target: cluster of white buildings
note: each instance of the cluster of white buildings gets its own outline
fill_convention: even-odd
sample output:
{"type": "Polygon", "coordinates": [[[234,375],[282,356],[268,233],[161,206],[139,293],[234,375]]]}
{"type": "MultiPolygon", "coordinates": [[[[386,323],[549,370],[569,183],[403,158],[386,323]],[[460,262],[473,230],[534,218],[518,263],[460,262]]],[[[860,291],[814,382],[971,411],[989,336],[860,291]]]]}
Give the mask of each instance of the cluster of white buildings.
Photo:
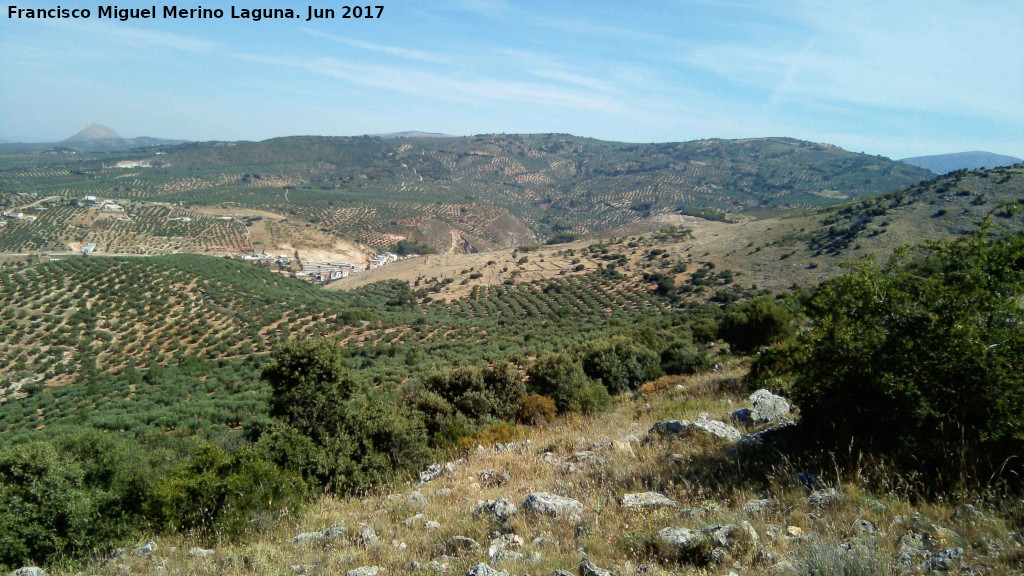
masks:
{"type": "MultiPolygon", "coordinates": [[[[398,255],[388,252],[384,252],[370,259],[368,265],[364,266],[341,261],[301,261],[301,270],[291,273],[297,278],[312,282],[326,282],[341,279],[364,270],[378,268],[394,262],[399,259],[398,255]]],[[[280,265],[283,273],[289,273],[283,268],[291,266],[291,258],[285,255],[274,256],[264,252],[243,255],[239,258],[243,261],[262,264],[271,264],[276,263],[280,265]]]]}
{"type": "Polygon", "coordinates": [[[381,267],[394,262],[398,260],[398,255],[389,252],[385,252],[374,256],[376,257],[370,259],[367,269],[372,269],[381,267]]]}
{"type": "Polygon", "coordinates": [[[38,217],[31,215],[27,215],[22,212],[5,212],[1,213],[3,217],[16,220],[34,221],[38,217]]]}
{"type": "Polygon", "coordinates": [[[349,275],[359,271],[362,267],[346,262],[322,262],[306,261],[302,263],[302,270],[295,273],[296,278],[306,279],[315,282],[324,282],[348,277],[349,275]]]}
{"type": "Polygon", "coordinates": [[[260,253],[246,254],[239,257],[242,261],[264,263],[268,264],[275,262],[283,266],[289,266],[291,263],[291,257],[284,255],[273,256],[265,252],[260,253]]]}

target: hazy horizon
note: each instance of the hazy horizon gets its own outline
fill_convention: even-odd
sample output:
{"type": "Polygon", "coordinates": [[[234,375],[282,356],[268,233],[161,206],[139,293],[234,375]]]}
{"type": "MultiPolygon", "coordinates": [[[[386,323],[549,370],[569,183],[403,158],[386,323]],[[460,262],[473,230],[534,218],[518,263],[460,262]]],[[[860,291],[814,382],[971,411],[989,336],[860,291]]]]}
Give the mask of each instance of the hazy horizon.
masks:
{"type": "MultiPolygon", "coordinates": [[[[6,65],[1,81],[6,103],[0,111],[0,139],[10,142],[56,142],[96,122],[126,137],[237,141],[309,134],[341,136],[417,131],[464,135],[487,133],[560,133],[625,142],[667,142],[714,138],[785,137],[834,144],[848,150],[899,158],[978,150],[1024,158],[1024,16],[1009,0],[978,4],[950,1],[894,6],[879,2],[784,2],[769,6],[747,1],[654,2],[637,7],[599,1],[582,6],[525,6],[499,0],[450,0],[421,5],[388,2],[380,19],[305,21],[305,6],[293,6],[303,17],[287,20],[148,19],[124,22],[110,19],[0,20],[0,54],[6,65]]],[[[278,3],[252,2],[250,7],[287,7],[278,3]]]]}

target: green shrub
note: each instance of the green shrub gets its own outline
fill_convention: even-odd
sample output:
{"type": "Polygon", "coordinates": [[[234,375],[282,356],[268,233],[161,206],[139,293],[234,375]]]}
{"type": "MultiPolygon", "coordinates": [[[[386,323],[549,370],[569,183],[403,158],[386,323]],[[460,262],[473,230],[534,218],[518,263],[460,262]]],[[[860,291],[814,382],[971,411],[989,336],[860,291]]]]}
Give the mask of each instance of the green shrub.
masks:
{"type": "Polygon", "coordinates": [[[352,450],[352,460],[356,465],[354,473],[345,482],[345,488],[358,490],[387,481],[397,473],[420,468],[425,465],[431,454],[428,445],[428,439],[423,421],[416,418],[414,414],[393,402],[362,398],[351,401],[345,408],[345,437],[339,437],[336,441],[348,443],[352,450]]]}
{"type": "Polygon", "coordinates": [[[207,444],[200,448],[193,457],[170,476],[160,481],[150,503],[152,516],[168,529],[193,532],[204,538],[234,539],[246,534],[266,528],[268,514],[279,513],[294,509],[301,502],[306,490],[305,485],[296,474],[289,472],[262,458],[257,450],[248,447],[231,454],[207,444]]]}
{"type": "Polygon", "coordinates": [[[599,382],[589,379],[579,362],[566,354],[546,353],[541,355],[528,372],[529,378],[528,387],[530,391],[553,399],[560,413],[571,412],[590,414],[604,410],[610,403],[610,397],[606,388],[599,382]]]}
{"type": "Polygon", "coordinates": [[[472,426],[470,420],[443,397],[439,394],[430,390],[419,390],[408,402],[417,416],[424,424],[425,429],[430,438],[433,445],[438,446],[452,444],[471,432],[472,426]]]}
{"type": "Polygon", "coordinates": [[[681,341],[671,345],[661,353],[661,367],[664,372],[671,375],[684,374],[697,374],[711,369],[714,364],[709,355],[703,350],[699,350],[690,342],[681,341]]]}
{"type": "Polygon", "coordinates": [[[82,551],[89,542],[90,524],[97,511],[96,503],[84,485],[82,467],[68,455],[60,452],[50,443],[34,442],[0,449],[0,559],[0,570],[12,569],[30,561],[45,562],[59,554],[73,555],[82,551]]]}
{"type": "Polygon", "coordinates": [[[783,341],[792,337],[796,330],[794,317],[784,306],[777,301],[768,297],[759,297],[746,302],[728,312],[719,327],[719,336],[728,342],[735,351],[743,353],[752,352],[763,346],[783,341]]]}
{"type": "Polygon", "coordinates": [[[491,414],[497,418],[507,421],[513,420],[519,412],[519,400],[526,392],[526,387],[523,375],[517,366],[507,361],[503,361],[494,364],[485,369],[483,374],[485,387],[489,391],[493,398],[491,406],[491,414]]]}
{"type": "Polygon", "coordinates": [[[290,340],[275,349],[268,364],[262,369],[261,377],[272,387],[271,415],[282,419],[316,441],[338,434],[342,427],[340,405],[351,397],[354,385],[344,364],[345,351],[337,341],[332,339],[290,340]]]}
{"type": "Polygon", "coordinates": [[[351,459],[352,449],[347,441],[347,437],[340,441],[334,438],[326,438],[322,444],[318,444],[295,428],[279,420],[275,420],[258,430],[258,440],[256,448],[264,459],[274,463],[283,469],[298,473],[310,488],[319,488],[333,490],[345,488],[345,479],[354,476],[356,466],[351,459]]]}
{"type": "Polygon", "coordinates": [[[624,337],[616,337],[595,342],[583,348],[581,361],[584,371],[590,378],[601,381],[611,394],[618,394],[636,389],[644,383],[657,377],[660,372],[660,361],[658,355],[647,347],[635,343],[624,337]]]}
{"type": "Polygon", "coordinates": [[[795,379],[792,394],[801,409],[801,427],[806,437],[819,439],[834,449],[879,453],[910,469],[922,471],[936,485],[957,483],[968,473],[987,481],[991,472],[1014,473],[1024,452],[1024,420],[1019,416],[1024,399],[1024,245],[1024,233],[991,240],[985,228],[977,235],[922,246],[915,254],[943,265],[907,268],[907,254],[896,256],[883,268],[865,264],[851,274],[822,285],[807,305],[814,329],[802,337],[794,357],[795,379]]]}
{"type": "Polygon", "coordinates": [[[480,420],[490,417],[508,421],[513,419],[518,411],[517,399],[525,393],[523,377],[515,366],[507,362],[502,362],[482,370],[475,367],[463,366],[430,374],[424,381],[424,388],[428,391],[437,394],[459,412],[472,420],[480,420]]]}

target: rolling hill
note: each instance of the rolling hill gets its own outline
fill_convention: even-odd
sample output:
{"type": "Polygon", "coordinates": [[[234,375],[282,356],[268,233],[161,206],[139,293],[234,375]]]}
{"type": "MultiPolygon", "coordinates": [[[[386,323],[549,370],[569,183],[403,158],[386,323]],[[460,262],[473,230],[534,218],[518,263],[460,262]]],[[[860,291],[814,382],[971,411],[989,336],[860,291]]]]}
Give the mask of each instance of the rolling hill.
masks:
{"type": "MultiPolygon", "coordinates": [[[[627,144],[552,134],[548,135],[492,135],[457,138],[290,137],[257,142],[189,143],[128,152],[0,154],[0,203],[16,208],[27,203],[26,193],[56,197],[55,202],[66,204],[87,195],[111,199],[129,207],[128,214],[147,210],[144,220],[128,219],[110,225],[151,252],[182,250],[218,254],[262,248],[230,230],[210,233],[221,239],[202,249],[187,239],[164,243],[159,238],[181,235],[164,225],[174,217],[202,221],[207,207],[268,212],[306,229],[305,236],[329,237],[386,250],[405,238],[424,243],[437,252],[482,252],[531,243],[560,234],[593,234],[653,217],[686,214],[723,219],[726,215],[812,208],[897,190],[932,176],[925,170],[874,156],[851,153],[833,146],[782,138],[701,141],[663,144],[627,144]],[[156,204],[183,212],[159,216],[156,204]]],[[[30,234],[0,243],[3,251],[65,250],[73,243],[93,242],[114,253],[124,244],[107,237],[93,219],[78,209],[53,212],[30,234]]],[[[289,233],[288,239],[268,238],[264,244],[271,250],[295,248],[308,241],[289,233]]]]}
{"type": "Polygon", "coordinates": [[[0,271],[5,306],[0,326],[8,341],[0,356],[0,376],[14,382],[45,380],[53,384],[72,382],[84,371],[117,369],[189,355],[240,358],[266,350],[281,338],[299,335],[333,335],[356,347],[434,345],[434,362],[444,358],[443,348],[472,342],[480,351],[522,345],[525,353],[550,338],[581,338],[613,319],[657,318],[684,303],[728,302],[762,290],[784,291],[794,286],[807,286],[840,273],[844,263],[890,254],[897,246],[969,233],[986,214],[1010,230],[1022,228],[1021,216],[1002,212],[998,206],[1024,198],[1024,168],[1002,168],[940,177],[894,193],[800,213],[734,223],[711,222],[691,217],[655,218],[609,233],[608,237],[551,245],[508,248],[484,254],[440,254],[411,259],[332,283],[326,291],[265,269],[226,259],[189,255],[131,258],[70,257],[56,262],[11,260],[0,271]],[[653,274],[671,278],[677,290],[670,294],[655,294],[653,274]],[[524,340],[523,325],[529,326],[531,344],[524,340]],[[506,324],[504,318],[516,318],[520,325],[506,324]]]}
{"type": "Polygon", "coordinates": [[[404,570],[420,561],[461,573],[477,560],[532,573],[575,564],[581,544],[596,552],[583,558],[630,574],[641,560],[657,573],[710,566],[722,559],[753,574],[778,574],[783,560],[817,574],[821,566],[858,566],[859,573],[886,573],[906,556],[906,530],[933,533],[910,560],[926,567],[950,557],[1008,575],[1020,567],[1019,544],[1008,554],[986,543],[1007,536],[1020,508],[979,498],[971,508],[891,486],[906,479],[889,466],[844,468],[825,454],[794,452],[777,440],[805,430],[805,405],[777,426],[725,422],[767,391],[749,395],[751,360],[718,343],[722,329],[757,305],[784,315],[801,300],[788,292],[841,273],[843,263],[888,255],[898,243],[970,233],[985,215],[1011,230],[1024,226],[1021,215],[1002,207],[1024,197],[1024,166],[946,175],[888,194],[756,220],[710,221],[677,214],[655,214],[589,239],[474,254],[447,253],[407,260],[360,276],[363,285],[336,284],[328,291],[237,260],[190,254],[137,257],[0,258],[0,434],[4,497],[19,504],[57,477],[68,498],[4,516],[10,541],[37,545],[38,534],[64,536],[66,524],[45,524],[51,508],[90,529],[61,552],[4,548],[6,568],[41,559],[54,574],[109,571],[147,573],[158,564],[185,573],[340,572],[366,565],[362,574],[404,570]],[[339,415],[336,460],[279,412],[282,388],[262,369],[289,360],[280,350],[317,336],[328,337],[329,358],[300,356],[314,368],[279,372],[296,381],[320,370],[340,391],[299,382],[298,408],[329,406],[315,425],[339,415]],[[537,498],[574,498],[582,518],[492,522],[480,498],[515,498],[525,516],[537,498]],[[663,557],[650,546],[664,531],[739,542],[730,547],[663,557]],[[847,547],[858,525],[867,531],[884,524],[871,550],[847,547]],[[727,438],[663,438],[657,431],[672,425],[727,438]],[[345,490],[312,484],[324,469],[359,489],[345,490]],[[627,503],[637,498],[673,503],[639,512],[627,503]],[[487,553],[476,540],[495,536],[487,553]]]}

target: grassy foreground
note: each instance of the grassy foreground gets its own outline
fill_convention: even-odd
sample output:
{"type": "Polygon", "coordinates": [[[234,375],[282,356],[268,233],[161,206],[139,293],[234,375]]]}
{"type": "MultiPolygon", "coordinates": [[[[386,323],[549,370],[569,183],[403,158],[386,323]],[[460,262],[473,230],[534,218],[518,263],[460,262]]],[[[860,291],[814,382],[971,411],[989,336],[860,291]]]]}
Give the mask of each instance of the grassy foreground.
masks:
{"type": "MultiPolygon", "coordinates": [[[[696,420],[701,413],[726,423],[734,409],[750,406],[743,380],[747,367],[737,361],[717,373],[686,377],[663,377],[594,418],[571,416],[545,428],[504,428],[500,438],[514,441],[498,446],[491,442],[452,456],[454,466],[427,484],[411,479],[380,487],[361,497],[325,497],[297,515],[267,522],[267,528],[246,542],[203,542],[185,535],[155,539],[152,546],[87,563],[85,573],[116,574],[318,575],[343,574],[361,567],[379,567],[381,574],[416,573],[464,574],[481,561],[511,574],[551,574],[554,569],[577,573],[582,557],[615,574],[885,574],[926,573],[1018,575],[1024,567],[1019,506],[976,498],[922,499],[894,476],[888,489],[869,490],[884,473],[874,469],[841,477],[787,460],[768,445],[745,448],[701,434],[666,439],[647,434],[655,422],[677,419],[696,420]],[[685,553],[658,540],[658,533],[669,526],[693,529],[731,525],[722,543],[711,542],[685,553]],[[551,492],[580,501],[582,512],[558,519],[531,513],[521,505],[534,492],[551,492]],[[626,508],[624,494],[657,491],[679,506],[626,508]],[[479,502],[508,499],[519,511],[505,522],[474,511],[479,502]],[[294,536],[343,526],[328,537],[296,542],[294,536]],[[805,478],[798,480],[800,472],[818,473],[817,487],[805,478]],[[481,546],[475,547],[458,536],[470,538],[481,546]]],[[[57,565],[50,574],[80,573],[57,565]]]]}

